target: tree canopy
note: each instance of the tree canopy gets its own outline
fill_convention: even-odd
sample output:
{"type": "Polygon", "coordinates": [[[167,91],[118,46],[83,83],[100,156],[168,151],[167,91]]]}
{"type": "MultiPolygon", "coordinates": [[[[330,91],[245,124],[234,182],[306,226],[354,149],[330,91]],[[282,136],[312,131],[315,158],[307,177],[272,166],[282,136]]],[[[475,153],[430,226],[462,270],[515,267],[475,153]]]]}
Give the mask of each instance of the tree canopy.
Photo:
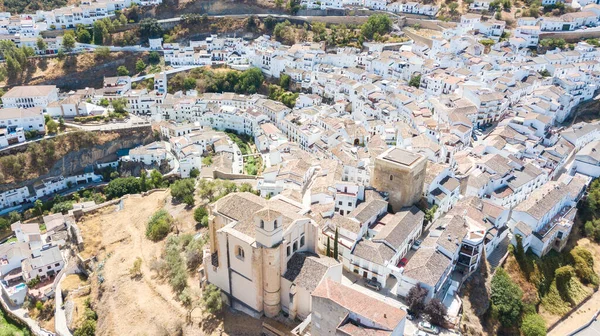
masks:
{"type": "Polygon", "coordinates": [[[492,279],[491,286],[491,300],[493,309],[497,312],[500,323],[506,327],[510,327],[518,325],[521,313],[523,292],[519,286],[512,281],[504,269],[498,268],[492,279]]]}
{"type": "Polygon", "coordinates": [[[368,39],[373,39],[376,34],[380,35],[384,35],[390,32],[392,27],[392,22],[388,15],[384,14],[376,14],[370,16],[368,20],[363,24],[361,28],[361,32],[364,37],[368,39]]]}

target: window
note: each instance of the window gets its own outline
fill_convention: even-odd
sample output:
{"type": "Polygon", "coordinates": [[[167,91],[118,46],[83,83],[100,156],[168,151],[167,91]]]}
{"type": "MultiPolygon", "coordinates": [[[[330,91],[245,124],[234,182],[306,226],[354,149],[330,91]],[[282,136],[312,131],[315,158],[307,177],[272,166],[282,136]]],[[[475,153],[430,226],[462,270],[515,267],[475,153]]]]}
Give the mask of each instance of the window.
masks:
{"type": "Polygon", "coordinates": [[[245,255],[243,248],[241,246],[237,245],[235,249],[235,253],[237,258],[244,261],[245,255]]]}
{"type": "Polygon", "coordinates": [[[60,265],[60,263],[56,263],[55,266],[55,267],[59,267],[60,265]]]}
{"type": "Polygon", "coordinates": [[[38,269],[38,272],[41,273],[42,271],[42,269],[38,269]]]}
{"type": "Polygon", "coordinates": [[[352,206],[352,202],[348,202],[348,206],[352,206]]]}
{"type": "Polygon", "coordinates": [[[291,249],[289,245],[287,247],[287,256],[289,257],[291,253],[291,249]]]}
{"type": "Polygon", "coordinates": [[[260,223],[260,228],[263,229],[264,229],[264,220],[261,220],[260,223]]]}
{"type": "Polygon", "coordinates": [[[302,236],[300,239],[300,247],[303,247],[305,244],[305,236],[302,236]]]}
{"type": "Polygon", "coordinates": [[[339,201],[339,204],[340,206],[344,204],[343,203],[342,201],[339,201]]]}
{"type": "Polygon", "coordinates": [[[391,182],[393,179],[393,175],[390,175],[390,178],[389,178],[391,182]]]}
{"type": "Polygon", "coordinates": [[[278,226],[278,223],[276,219],[274,222],[274,228],[275,230],[278,226]]]}
{"type": "Polygon", "coordinates": [[[298,248],[298,242],[294,242],[293,245],[293,252],[296,252],[298,248]]]}
{"type": "Polygon", "coordinates": [[[47,266],[47,269],[51,269],[52,267],[51,266],[47,266]]]}

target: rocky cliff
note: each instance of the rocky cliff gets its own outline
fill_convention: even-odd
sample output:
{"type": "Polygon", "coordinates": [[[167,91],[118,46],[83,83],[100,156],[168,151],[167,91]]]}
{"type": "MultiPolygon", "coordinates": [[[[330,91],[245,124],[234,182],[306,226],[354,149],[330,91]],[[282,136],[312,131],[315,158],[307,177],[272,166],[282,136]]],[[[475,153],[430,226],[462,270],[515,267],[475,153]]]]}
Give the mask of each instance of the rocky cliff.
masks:
{"type": "MultiPolygon", "coordinates": [[[[149,143],[154,140],[152,130],[150,126],[133,129],[118,130],[107,132],[95,132],[95,143],[81,147],[76,150],[66,151],[65,153],[54,158],[53,162],[45,162],[51,166],[41,170],[46,172],[38,175],[34,174],[28,174],[24,179],[15,178],[0,185],[0,191],[4,191],[24,186],[31,186],[45,178],[62,175],[64,176],[75,175],[83,172],[86,167],[94,164],[113,161],[117,159],[117,151],[121,149],[126,149],[149,143]]],[[[20,148],[20,153],[2,153],[2,157],[13,155],[13,156],[27,154],[32,151],[28,148],[20,148]]],[[[24,169],[31,169],[33,172],[33,167],[26,166],[24,169]]],[[[32,160],[29,166],[36,164],[32,160]]],[[[63,143],[64,142],[57,142],[57,146],[63,143]]]]}

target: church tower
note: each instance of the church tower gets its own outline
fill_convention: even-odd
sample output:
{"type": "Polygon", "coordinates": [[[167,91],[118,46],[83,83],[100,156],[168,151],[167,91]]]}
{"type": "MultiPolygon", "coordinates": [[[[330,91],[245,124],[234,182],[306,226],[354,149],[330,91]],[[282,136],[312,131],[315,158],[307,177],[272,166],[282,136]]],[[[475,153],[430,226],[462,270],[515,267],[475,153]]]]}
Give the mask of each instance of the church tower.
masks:
{"type": "Polygon", "coordinates": [[[281,213],[268,207],[266,207],[255,213],[254,218],[256,229],[256,241],[261,251],[262,259],[263,297],[263,309],[265,316],[272,318],[278,315],[281,309],[280,299],[281,279],[281,253],[280,248],[283,237],[283,225],[281,213]]]}

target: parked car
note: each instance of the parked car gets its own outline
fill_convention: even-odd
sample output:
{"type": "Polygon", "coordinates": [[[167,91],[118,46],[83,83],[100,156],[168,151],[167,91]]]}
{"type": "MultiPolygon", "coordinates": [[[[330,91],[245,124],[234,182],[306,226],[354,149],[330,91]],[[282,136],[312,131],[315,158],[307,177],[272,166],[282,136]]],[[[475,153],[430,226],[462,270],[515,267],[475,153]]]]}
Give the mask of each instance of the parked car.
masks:
{"type": "Polygon", "coordinates": [[[399,267],[403,267],[406,266],[406,265],[408,261],[408,259],[407,258],[403,258],[399,261],[398,265],[399,267]]]}
{"type": "Polygon", "coordinates": [[[418,330],[416,331],[415,331],[413,335],[416,336],[429,336],[430,334],[422,330],[418,330]]]}
{"type": "Polygon", "coordinates": [[[417,250],[419,249],[421,244],[422,244],[422,241],[421,240],[417,240],[413,243],[412,248],[413,250],[417,250]]]}
{"type": "Polygon", "coordinates": [[[419,329],[429,333],[431,333],[435,335],[439,334],[440,330],[439,327],[435,326],[430,323],[425,321],[421,321],[420,323],[419,321],[418,327],[419,329]]]}
{"type": "Polygon", "coordinates": [[[368,279],[365,285],[370,288],[375,289],[373,290],[379,291],[381,290],[381,286],[379,282],[377,280],[373,279],[368,279]]]}
{"type": "Polygon", "coordinates": [[[477,129],[475,131],[474,129],[474,134],[478,136],[482,136],[483,135],[482,131],[481,131],[477,129]]]}
{"type": "Polygon", "coordinates": [[[478,139],[477,135],[474,133],[472,133],[472,136],[473,140],[477,141],[478,139]]]}

